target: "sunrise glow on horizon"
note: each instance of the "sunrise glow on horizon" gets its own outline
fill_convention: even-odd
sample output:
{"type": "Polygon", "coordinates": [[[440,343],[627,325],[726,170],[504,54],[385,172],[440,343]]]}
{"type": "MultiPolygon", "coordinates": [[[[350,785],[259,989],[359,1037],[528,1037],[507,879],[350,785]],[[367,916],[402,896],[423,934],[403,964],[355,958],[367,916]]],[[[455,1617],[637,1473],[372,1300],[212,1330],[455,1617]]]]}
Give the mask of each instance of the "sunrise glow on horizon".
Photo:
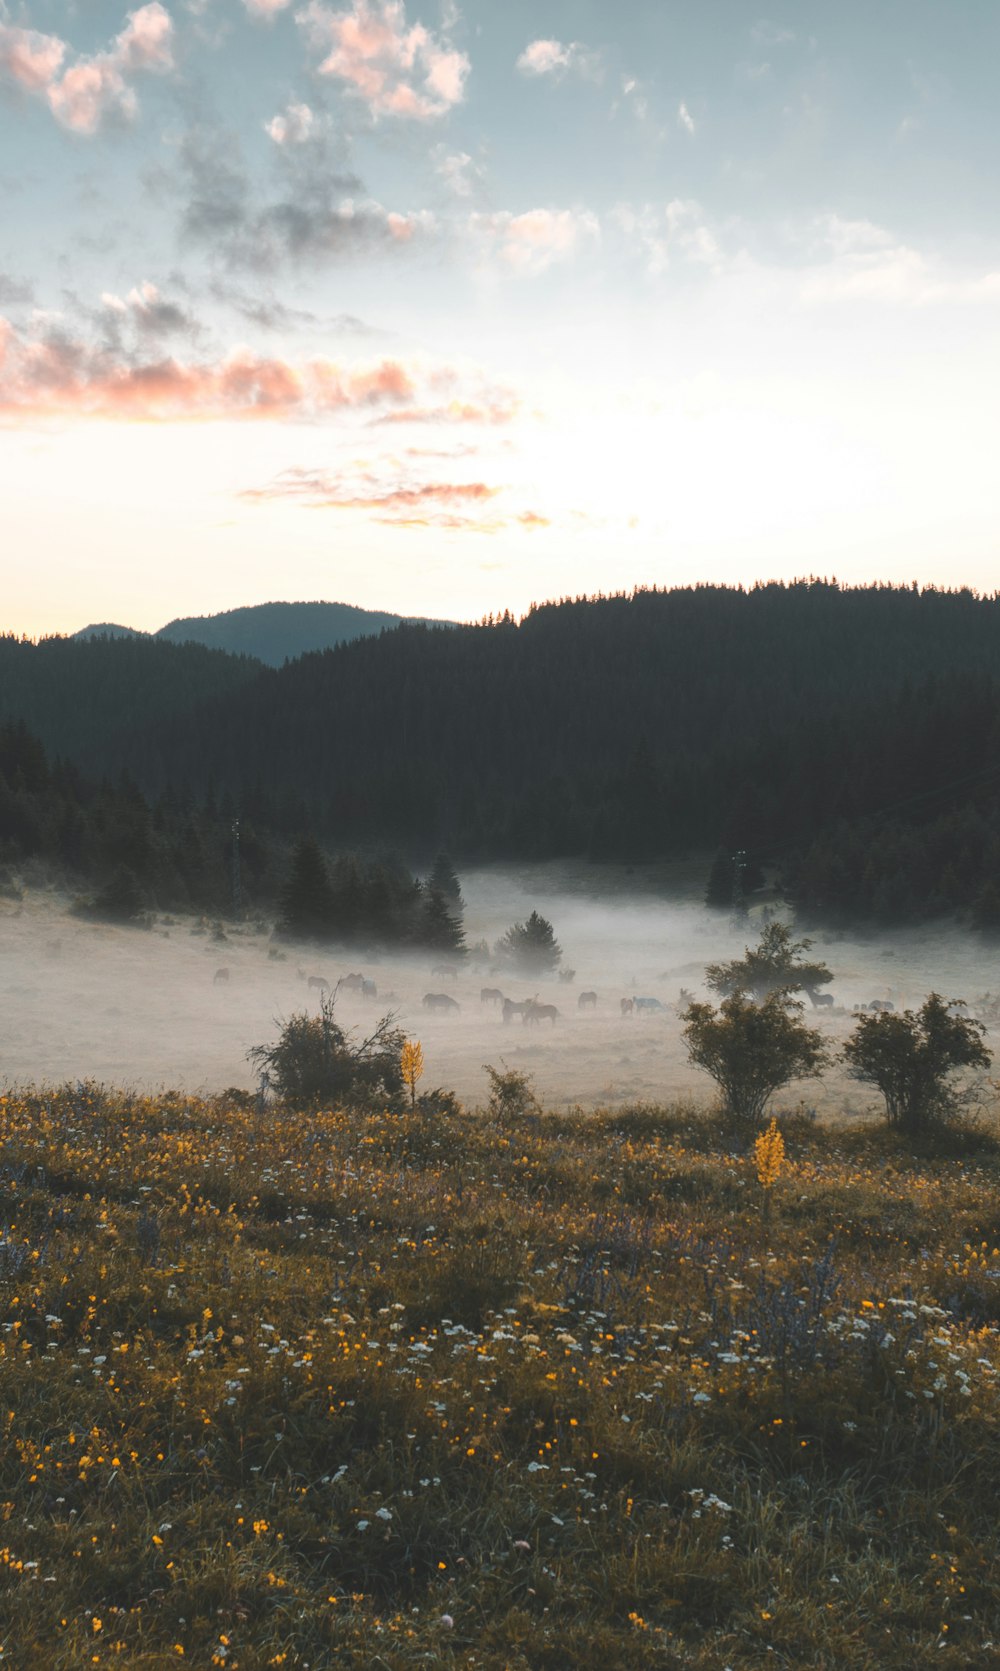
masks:
{"type": "Polygon", "coordinates": [[[6,630],[35,636],[108,620],[140,628],[274,599],[329,599],[401,613],[469,620],[561,596],[703,582],[742,584],[804,575],[997,589],[995,466],[1000,249],[995,183],[1000,123],[992,88],[1000,15],[900,1],[761,8],[739,0],[666,8],[656,0],[488,4],[481,0],[153,0],[131,9],[119,0],[0,0],[0,458],[6,630]]]}

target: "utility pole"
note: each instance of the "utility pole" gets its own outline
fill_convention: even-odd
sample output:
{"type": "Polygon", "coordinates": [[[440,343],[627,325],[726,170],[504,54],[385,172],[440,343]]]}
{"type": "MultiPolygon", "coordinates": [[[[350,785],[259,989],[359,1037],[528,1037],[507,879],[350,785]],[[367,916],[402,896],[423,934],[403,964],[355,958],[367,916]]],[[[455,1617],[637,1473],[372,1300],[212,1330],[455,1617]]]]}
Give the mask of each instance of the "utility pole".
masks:
{"type": "Polygon", "coordinates": [[[242,896],[239,819],[235,818],[232,823],[231,832],[232,837],[231,856],[231,874],[232,906],[234,919],[238,921],[242,915],[242,896]]]}
{"type": "Polygon", "coordinates": [[[743,849],[733,854],[732,862],[733,870],[730,927],[741,928],[746,924],[748,916],[744,883],[744,876],[747,866],[747,854],[743,849]]]}

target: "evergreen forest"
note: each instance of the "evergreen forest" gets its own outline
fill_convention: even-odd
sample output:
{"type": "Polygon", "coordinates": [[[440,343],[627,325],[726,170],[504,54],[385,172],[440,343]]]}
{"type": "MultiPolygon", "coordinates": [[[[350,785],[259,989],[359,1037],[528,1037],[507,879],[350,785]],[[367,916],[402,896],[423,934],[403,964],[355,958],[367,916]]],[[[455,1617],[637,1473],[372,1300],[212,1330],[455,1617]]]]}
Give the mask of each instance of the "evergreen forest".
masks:
{"type": "MultiPolygon", "coordinates": [[[[956,591],[880,586],[853,588],[812,580],[742,589],[709,586],[562,601],[464,628],[410,624],[269,669],[251,658],[153,639],[0,640],[0,722],[27,727],[56,792],[93,807],[123,795],[137,820],[167,842],[166,869],[179,872],[178,846],[207,821],[224,843],[232,816],[282,852],[311,834],[328,855],[397,852],[418,869],[444,848],[459,862],[578,857],[635,864],[682,855],[704,855],[742,853],[756,873],[779,878],[804,920],[907,922],[950,913],[991,932],[1000,926],[1000,599],[956,591]]],[[[3,778],[0,846],[8,861],[41,842],[70,864],[77,858],[55,815],[27,807],[22,769],[3,778]]],[[[288,874],[284,859],[260,882],[276,896],[288,874]]]]}

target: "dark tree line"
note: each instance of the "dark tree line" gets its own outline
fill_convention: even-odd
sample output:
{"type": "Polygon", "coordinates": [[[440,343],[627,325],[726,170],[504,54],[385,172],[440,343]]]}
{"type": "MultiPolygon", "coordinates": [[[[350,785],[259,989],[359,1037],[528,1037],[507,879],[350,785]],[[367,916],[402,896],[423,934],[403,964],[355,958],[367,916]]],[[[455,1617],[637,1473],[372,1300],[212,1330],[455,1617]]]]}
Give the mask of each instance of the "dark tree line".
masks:
{"type": "MultiPolygon", "coordinates": [[[[631,862],[700,851],[745,852],[749,868],[781,866],[789,892],[808,916],[900,921],[956,909],[986,927],[1000,921],[1000,600],[953,592],[804,582],[743,590],[702,587],[544,605],[517,624],[509,617],[468,628],[410,625],[269,670],[240,662],[224,679],[213,662],[200,665],[182,702],[161,667],[131,719],[110,724],[80,696],[85,672],[97,689],[125,643],[134,681],[148,641],[8,647],[18,677],[0,675],[0,699],[50,738],[73,734],[72,757],[113,778],[124,768],[154,801],[166,792],[237,804],[251,824],[289,842],[310,828],[328,848],[396,848],[416,861],[444,846],[463,861],[576,856],[631,862]],[[23,670],[44,652],[45,681],[23,670]]],[[[197,647],[157,646],[184,655],[197,647]]]]}
{"type": "Polygon", "coordinates": [[[290,937],[375,948],[418,949],[455,957],[465,954],[458,880],[446,856],[440,854],[428,883],[422,884],[399,859],[365,859],[354,853],[342,854],[330,865],[313,837],[299,841],[292,857],[289,874],[279,896],[279,931],[290,937]],[[442,877],[449,884],[447,893],[441,885],[442,877]]]}

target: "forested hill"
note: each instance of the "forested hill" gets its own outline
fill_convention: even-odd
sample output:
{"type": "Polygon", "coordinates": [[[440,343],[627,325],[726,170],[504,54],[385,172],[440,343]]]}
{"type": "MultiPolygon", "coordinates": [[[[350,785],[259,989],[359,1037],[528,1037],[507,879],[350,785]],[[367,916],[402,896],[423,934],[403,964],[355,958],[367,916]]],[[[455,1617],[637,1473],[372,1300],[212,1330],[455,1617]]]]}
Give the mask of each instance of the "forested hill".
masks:
{"type": "Polygon", "coordinates": [[[167,776],[236,793],[262,822],[289,829],[309,818],[329,838],[351,842],[388,840],[410,849],[443,842],[465,855],[570,854],[637,859],[722,841],[762,848],[787,848],[841,817],[852,819],[927,792],[1000,761],[1000,603],[970,594],[806,584],[739,590],[704,588],[547,605],[525,618],[444,630],[413,626],[298,661],[200,707],[196,726],[179,716],[156,727],[154,749],[138,748],[127,763],[140,774],[157,758],[167,776]]]}
{"type": "MultiPolygon", "coordinates": [[[[244,667],[184,704],[138,717],[132,731],[87,738],[90,767],[126,768],[154,795],[183,785],[195,795],[228,795],[257,825],[293,835],[312,827],[331,847],[390,845],[418,858],[444,845],[459,858],[588,856],[632,861],[724,845],[785,863],[800,901],[811,910],[892,916],[971,906],[994,869],[1000,876],[1000,601],[970,594],[805,582],[743,591],[708,587],[545,605],[517,624],[508,617],[475,627],[405,626],[270,670],[244,667]]],[[[101,647],[135,655],[138,679],[148,640],[101,647]]],[[[22,716],[50,740],[29,703],[22,716]]]]}
{"type": "Polygon", "coordinates": [[[121,629],[109,629],[109,633],[92,638],[48,638],[36,643],[10,635],[0,636],[0,721],[24,720],[52,757],[65,757],[77,765],[98,772],[117,770],[125,757],[134,754],[137,734],[151,738],[157,723],[169,715],[184,724],[195,706],[237,692],[262,669],[257,662],[193,644],[177,645],[145,636],[125,636],[121,629]]]}

